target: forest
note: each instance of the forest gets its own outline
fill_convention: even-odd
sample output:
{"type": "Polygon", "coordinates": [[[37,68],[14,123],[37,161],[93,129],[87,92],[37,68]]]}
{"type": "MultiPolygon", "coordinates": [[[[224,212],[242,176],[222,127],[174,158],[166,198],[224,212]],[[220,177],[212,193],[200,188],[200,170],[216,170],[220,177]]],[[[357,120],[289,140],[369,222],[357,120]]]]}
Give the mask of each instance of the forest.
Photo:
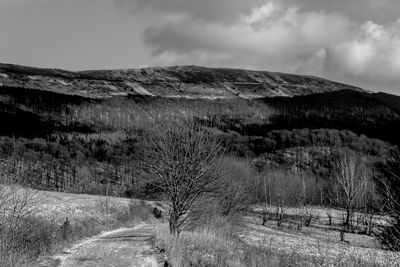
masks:
{"type": "Polygon", "coordinates": [[[18,178],[21,182],[42,189],[78,192],[98,193],[104,191],[107,186],[111,186],[117,195],[132,194],[147,194],[146,183],[135,174],[135,164],[144,146],[144,140],[155,123],[161,119],[176,118],[193,118],[196,123],[220,138],[227,154],[256,162],[259,169],[268,166],[290,169],[300,166],[301,171],[310,171],[316,174],[329,176],[328,163],[337,151],[348,149],[366,156],[375,164],[386,161],[392,155],[399,144],[400,120],[399,98],[378,94],[370,94],[353,91],[344,91],[289,98],[268,98],[257,100],[231,99],[208,100],[204,99],[175,99],[140,96],[118,97],[103,99],[94,99],[42,91],[17,88],[2,88],[0,99],[0,124],[7,126],[0,129],[0,156],[9,173],[16,173],[17,167],[23,168],[27,178],[18,178]]]}

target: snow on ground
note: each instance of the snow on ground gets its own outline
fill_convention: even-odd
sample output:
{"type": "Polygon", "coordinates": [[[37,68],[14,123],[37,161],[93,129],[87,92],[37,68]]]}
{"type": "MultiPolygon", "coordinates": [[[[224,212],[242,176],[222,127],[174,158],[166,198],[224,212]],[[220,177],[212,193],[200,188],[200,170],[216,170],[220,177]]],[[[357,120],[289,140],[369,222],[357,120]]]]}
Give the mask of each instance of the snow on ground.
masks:
{"type": "Polygon", "coordinates": [[[277,94],[277,96],[289,97],[289,95],[285,94],[281,89],[277,89],[272,91],[277,94]]]}
{"type": "Polygon", "coordinates": [[[73,220],[87,217],[102,218],[104,217],[104,205],[107,204],[110,211],[123,211],[127,209],[132,202],[134,202],[151,206],[157,206],[163,210],[167,208],[163,203],[148,201],[144,201],[137,199],[132,199],[115,197],[111,197],[92,195],[42,191],[37,191],[36,198],[36,208],[34,214],[40,216],[51,219],[64,219],[68,217],[73,220]]]}
{"type": "Polygon", "coordinates": [[[104,84],[104,85],[111,90],[116,91],[118,91],[117,87],[107,82],[104,84]]]}
{"type": "Polygon", "coordinates": [[[108,197],[80,194],[73,194],[57,192],[51,192],[39,191],[37,195],[37,200],[38,204],[36,208],[35,214],[41,216],[51,219],[64,219],[67,217],[74,219],[85,217],[103,217],[101,210],[101,204],[107,199],[109,206],[116,209],[120,209],[127,208],[129,204],[129,200],[120,198],[108,197]]]}
{"type": "Polygon", "coordinates": [[[255,94],[239,94],[239,98],[240,97],[244,99],[253,99],[264,98],[264,96],[255,94]]]}
{"type": "Polygon", "coordinates": [[[111,95],[116,96],[126,96],[130,94],[126,92],[113,92],[115,93],[111,93],[111,95]]]}
{"type": "Polygon", "coordinates": [[[259,225],[249,225],[248,230],[240,236],[246,243],[260,247],[271,248],[284,253],[294,253],[302,255],[306,257],[314,257],[324,262],[328,265],[334,264],[338,260],[342,262],[351,261],[355,259],[380,264],[387,266],[395,266],[400,264],[399,255],[381,249],[367,248],[356,246],[340,242],[336,239],[328,240],[321,240],[312,236],[304,236],[297,234],[287,233],[287,232],[259,225]]]}
{"type": "Polygon", "coordinates": [[[130,82],[125,83],[130,87],[137,93],[142,95],[153,96],[155,95],[151,93],[144,88],[140,86],[137,84],[132,83],[130,82]]]}
{"type": "MultiPolygon", "coordinates": [[[[368,262],[380,266],[400,266],[400,255],[389,251],[383,250],[379,242],[376,237],[354,233],[345,233],[345,240],[350,242],[340,242],[340,234],[338,226],[341,220],[342,213],[338,210],[329,210],[318,207],[313,207],[312,210],[316,217],[310,227],[303,227],[299,232],[296,228],[296,225],[288,220],[284,222],[283,227],[279,228],[276,221],[272,219],[268,220],[265,226],[261,225],[261,217],[254,214],[245,218],[246,226],[244,231],[240,237],[248,244],[271,249],[284,253],[291,254],[299,254],[305,257],[311,257],[317,260],[321,266],[325,266],[344,265],[347,261],[352,262],[357,261],[368,262]],[[332,214],[334,226],[329,226],[328,222],[327,211],[332,214]]],[[[294,215],[299,213],[299,209],[294,208],[286,209],[286,214],[294,215]]],[[[260,206],[253,209],[256,212],[260,212],[262,207],[260,206]]],[[[273,214],[273,207],[268,207],[268,212],[273,214]]]]}
{"type": "Polygon", "coordinates": [[[204,99],[211,100],[226,99],[231,98],[233,97],[223,96],[212,96],[196,95],[169,95],[164,97],[171,98],[177,98],[194,99],[204,99]]]}
{"type": "Polygon", "coordinates": [[[29,79],[37,81],[35,80],[40,80],[43,79],[39,76],[27,76],[29,79]]]}
{"type": "Polygon", "coordinates": [[[66,82],[63,80],[57,79],[56,81],[61,84],[65,86],[70,86],[71,84],[66,82]]]}

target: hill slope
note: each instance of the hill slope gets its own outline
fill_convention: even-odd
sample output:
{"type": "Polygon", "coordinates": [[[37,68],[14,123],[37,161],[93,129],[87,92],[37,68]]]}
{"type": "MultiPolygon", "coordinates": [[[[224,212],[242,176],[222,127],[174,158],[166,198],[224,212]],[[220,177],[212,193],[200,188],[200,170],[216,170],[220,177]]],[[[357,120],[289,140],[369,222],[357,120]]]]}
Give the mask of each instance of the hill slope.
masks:
{"type": "Polygon", "coordinates": [[[116,96],[139,95],[170,97],[201,98],[234,98],[238,97],[248,99],[265,97],[307,95],[308,94],[330,92],[346,89],[364,91],[360,88],[315,77],[270,72],[233,69],[217,69],[193,66],[158,67],[139,69],[115,70],[101,70],[74,72],[56,69],[45,69],[6,64],[0,64],[0,86],[46,90],[66,94],[79,95],[94,98],[100,98],[116,96]]]}

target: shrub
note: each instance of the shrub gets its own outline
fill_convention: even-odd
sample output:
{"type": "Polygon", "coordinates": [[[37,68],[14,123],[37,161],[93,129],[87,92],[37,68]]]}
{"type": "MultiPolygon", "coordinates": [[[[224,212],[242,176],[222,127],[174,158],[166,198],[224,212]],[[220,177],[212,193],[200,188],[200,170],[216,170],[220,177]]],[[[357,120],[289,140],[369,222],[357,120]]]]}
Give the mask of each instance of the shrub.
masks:
{"type": "Polygon", "coordinates": [[[41,254],[50,252],[54,248],[55,244],[58,244],[62,242],[62,237],[59,225],[58,225],[53,221],[44,220],[43,218],[35,217],[28,217],[21,219],[18,229],[2,228],[0,235],[0,266],[18,266],[29,263],[33,259],[41,254]]]}
{"type": "Polygon", "coordinates": [[[149,222],[153,220],[154,220],[154,216],[151,211],[151,207],[144,201],[140,201],[133,199],[131,199],[128,206],[128,209],[117,213],[116,217],[119,222],[133,222],[131,221],[140,222],[149,222]]]}

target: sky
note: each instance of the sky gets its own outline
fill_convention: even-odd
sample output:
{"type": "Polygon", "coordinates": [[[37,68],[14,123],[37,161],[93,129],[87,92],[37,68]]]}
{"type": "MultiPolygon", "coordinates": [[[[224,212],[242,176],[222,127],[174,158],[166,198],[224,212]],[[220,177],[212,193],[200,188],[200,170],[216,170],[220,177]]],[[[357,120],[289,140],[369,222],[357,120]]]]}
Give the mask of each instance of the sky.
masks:
{"type": "Polygon", "coordinates": [[[61,68],[71,70],[136,68],[152,66],[194,65],[265,70],[318,76],[355,85],[371,91],[383,91],[400,95],[400,0],[394,0],[0,0],[0,62],[42,67],[61,68]]]}

